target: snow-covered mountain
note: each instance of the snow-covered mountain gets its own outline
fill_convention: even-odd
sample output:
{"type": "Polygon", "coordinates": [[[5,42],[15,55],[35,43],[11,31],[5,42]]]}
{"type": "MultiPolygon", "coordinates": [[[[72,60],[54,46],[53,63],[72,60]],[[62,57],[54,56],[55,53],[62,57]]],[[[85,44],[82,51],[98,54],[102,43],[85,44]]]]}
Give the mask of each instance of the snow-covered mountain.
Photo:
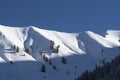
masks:
{"type": "Polygon", "coordinates": [[[29,27],[11,27],[0,25],[0,80],[55,80],[53,79],[62,80],[72,80],[86,70],[92,70],[94,69],[96,65],[102,65],[102,62],[107,61],[109,61],[115,57],[115,56],[120,54],[120,30],[107,30],[106,35],[102,36],[93,32],[89,31],[88,31],[81,33],[69,33],[54,31],[50,30],[46,30],[31,26],[29,27]],[[41,72],[41,69],[44,63],[46,72],[41,72]],[[51,44],[51,42],[55,43],[52,45],[53,49],[50,48],[51,44]],[[63,59],[64,57],[65,63],[64,63],[62,59],[63,59]],[[58,50],[58,52],[55,51],[58,50]]]}

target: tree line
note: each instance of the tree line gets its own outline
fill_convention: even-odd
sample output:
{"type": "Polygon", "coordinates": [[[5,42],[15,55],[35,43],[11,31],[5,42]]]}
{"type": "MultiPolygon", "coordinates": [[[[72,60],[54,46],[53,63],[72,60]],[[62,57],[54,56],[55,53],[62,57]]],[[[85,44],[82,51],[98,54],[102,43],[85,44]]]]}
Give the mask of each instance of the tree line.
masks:
{"type": "Polygon", "coordinates": [[[74,79],[77,80],[120,80],[120,55],[118,56],[117,56],[112,60],[110,61],[112,62],[106,62],[102,65],[104,66],[96,66],[96,67],[93,71],[89,71],[87,70],[81,74],[82,75],[74,79]]]}

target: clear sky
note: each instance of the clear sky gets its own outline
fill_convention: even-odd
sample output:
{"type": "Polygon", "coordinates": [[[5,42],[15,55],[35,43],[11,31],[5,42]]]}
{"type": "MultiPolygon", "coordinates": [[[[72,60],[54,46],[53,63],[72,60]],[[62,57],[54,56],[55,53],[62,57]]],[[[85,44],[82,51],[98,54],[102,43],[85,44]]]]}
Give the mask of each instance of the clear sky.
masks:
{"type": "Polygon", "coordinates": [[[10,26],[34,26],[39,27],[44,29],[48,29],[66,32],[81,32],[85,31],[90,30],[94,32],[100,33],[104,32],[108,29],[119,29],[120,31],[120,0],[0,0],[0,24],[10,26]]]}

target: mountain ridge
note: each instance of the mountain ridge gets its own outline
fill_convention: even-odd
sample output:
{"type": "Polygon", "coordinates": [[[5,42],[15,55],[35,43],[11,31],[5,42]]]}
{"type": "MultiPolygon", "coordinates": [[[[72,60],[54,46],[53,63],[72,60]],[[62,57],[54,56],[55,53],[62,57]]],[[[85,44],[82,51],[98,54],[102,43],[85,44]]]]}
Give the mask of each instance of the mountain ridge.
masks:
{"type": "Polygon", "coordinates": [[[107,35],[102,36],[91,31],[87,31],[80,33],[70,33],[47,30],[42,29],[32,26],[19,28],[21,27],[9,27],[1,25],[0,26],[0,65],[4,65],[7,67],[1,67],[2,72],[0,74],[4,76],[0,79],[8,79],[12,76],[11,80],[21,80],[21,78],[17,76],[21,76],[23,80],[30,79],[28,80],[33,80],[37,79],[37,80],[41,79],[42,80],[46,79],[50,80],[57,79],[53,76],[58,76],[58,80],[72,80],[86,70],[90,70],[94,69],[96,65],[102,65],[102,63],[105,59],[105,61],[109,61],[115,57],[115,56],[120,54],[119,48],[120,44],[120,31],[118,30],[110,30],[106,31],[107,35]],[[55,42],[53,47],[55,48],[59,46],[58,52],[55,52],[50,49],[51,41],[55,42]],[[10,71],[5,69],[8,68],[12,65],[6,65],[11,61],[13,62],[12,66],[15,67],[10,70],[12,72],[7,72],[10,71]],[[46,72],[44,73],[40,72],[40,69],[43,64],[46,66],[46,72]],[[52,65],[48,65],[50,64],[44,60],[43,56],[49,58],[47,59],[52,61],[52,65]],[[65,65],[61,61],[62,57],[63,57],[67,60],[65,65]],[[19,51],[17,53],[13,48],[14,46],[19,47],[19,51]],[[31,72],[31,77],[26,77],[30,74],[28,73],[31,72]],[[28,53],[24,50],[28,49],[30,53],[28,53]],[[57,69],[58,70],[54,70],[56,65],[57,69]],[[32,74],[33,75],[35,76],[33,78],[32,74]],[[53,67],[54,65],[54,69],[52,69],[53,67]],[[33,66],[33,70],[31,70],[32,68],[33,66]],[[25,75],[27,76],[23,76],[23,74],[25,75]],[[28,64],[29,66],[25,65],[28,64]],[[4,77],[8,76],[7,77],[7,78],[4,77]],[[30,68],[28,67],[31,66],[30,68]],[[37,70],[38,72],[35,71],[37,70]],[[40,75],[42,76],[37,76],[40,75]]]}

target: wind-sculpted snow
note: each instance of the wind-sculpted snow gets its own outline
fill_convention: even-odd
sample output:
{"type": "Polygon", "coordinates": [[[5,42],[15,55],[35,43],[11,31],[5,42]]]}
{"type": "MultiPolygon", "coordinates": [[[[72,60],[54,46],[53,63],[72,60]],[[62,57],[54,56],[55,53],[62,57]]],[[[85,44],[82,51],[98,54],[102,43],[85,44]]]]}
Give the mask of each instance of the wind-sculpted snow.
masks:
{"type": "Polygon", "coordinates": [[[118,30],[108,30],[106,35],[102,36],[91,31],[87,31],[82,33],[69,33],[61,32],[50,30],[46,30],[31,26],[29,27],[11,27],[0,25],[0,80],[51,80],[55,80],[53,79],[62,80],[74,80],[74,78],[78,76],[87,69],[87,70],[91,70],[94,69],[96,65],[102,65],[103,60],[104,61],[109,61],[115,57],[115,56],[120,54],[120,31],[118,30]],[[51,42],[51,41],[54,42],[54,46],[52,46],[56,49],[59,45],[58,52],[55,52],[50,48],[51,42]],[[44,64],[46,68],[46,72],[45,73],[41,72],[41,66],[44,64]],[[67,62],[63,63],[62,61],[63,56],[67,62]],[[16,50],[18,46],[19,50],[16,50]],[[50,61],[52,62],[50,64],[49,60],[50,61]],[[48,60],[45,59],[47,58],[48,60]]]}

